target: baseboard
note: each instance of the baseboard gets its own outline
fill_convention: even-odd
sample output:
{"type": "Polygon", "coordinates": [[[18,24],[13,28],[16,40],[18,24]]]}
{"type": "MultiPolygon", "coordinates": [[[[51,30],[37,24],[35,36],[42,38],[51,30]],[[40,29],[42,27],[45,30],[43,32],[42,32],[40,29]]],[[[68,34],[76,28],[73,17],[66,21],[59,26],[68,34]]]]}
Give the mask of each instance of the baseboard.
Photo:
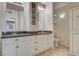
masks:
{"type": "Polygon", "coordinates": [[[65,47],[69,49],[70,47],[63,44],[59,43],[59,46],[65,47]]]}

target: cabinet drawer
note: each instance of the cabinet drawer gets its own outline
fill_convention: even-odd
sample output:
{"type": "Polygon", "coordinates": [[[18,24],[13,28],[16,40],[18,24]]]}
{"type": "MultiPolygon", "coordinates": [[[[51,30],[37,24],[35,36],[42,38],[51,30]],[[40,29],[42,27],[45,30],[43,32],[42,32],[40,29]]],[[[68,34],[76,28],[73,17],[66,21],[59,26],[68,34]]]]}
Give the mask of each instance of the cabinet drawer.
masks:
{"type": "Polygon", "coordinates": [[[37,38],[39,39],[43,39],[44,35],[38,35],[37,38]]]}
{"type": "Polygon", "coordinates": [[[33,47],[32,50],[32,55],[36,55],[40,53],[39,51],[40,51],[39,47],[33,47]]]}
{"type": "Polygon", "coordinates": [[[5,45],[15,44],[15,40],[11,38],[7,39],[3,39],[2,41],[2,44],[5,45]]]}
{"type": "Polygon", "coordinates": [[[19,38],[15,38],[15,41],[19,43],[22,42],[26,41],[26,37],[17,37],[19,38]]]}
{"type": "Polygon", "coordinates": [[[46,50],[44,47],[44,46],[39,45],[41,46],[33,47],[32,55],[33,53],[33,55],[37,55],[41,53],[46,50]]]}
{"type": "Polygon", "coordinates": [[[27,40],[24,38],[10,38],[8,39],[3,39],[2,41],[4,45],[17,44],[15,43],[25,42],[27,40]]]}

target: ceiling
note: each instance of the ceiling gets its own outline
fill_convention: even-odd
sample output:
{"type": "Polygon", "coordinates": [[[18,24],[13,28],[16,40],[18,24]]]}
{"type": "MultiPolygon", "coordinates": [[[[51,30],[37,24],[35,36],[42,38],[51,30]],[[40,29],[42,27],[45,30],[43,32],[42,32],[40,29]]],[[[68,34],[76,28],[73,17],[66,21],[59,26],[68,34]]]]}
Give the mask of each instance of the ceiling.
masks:
{"type": "Polygon", "coordinates": [[[79,6],[79,2],[55,2],[54,1],[53,6],[56,10],[56,8],[66,7],[70,7],[79,6]]]}
{"type": "Polygon", "coordinates": [[[65,6],[69,4],[70,3],[72,2],[54,2],[53,5],[55,8],[60,8],[65,6]]]}

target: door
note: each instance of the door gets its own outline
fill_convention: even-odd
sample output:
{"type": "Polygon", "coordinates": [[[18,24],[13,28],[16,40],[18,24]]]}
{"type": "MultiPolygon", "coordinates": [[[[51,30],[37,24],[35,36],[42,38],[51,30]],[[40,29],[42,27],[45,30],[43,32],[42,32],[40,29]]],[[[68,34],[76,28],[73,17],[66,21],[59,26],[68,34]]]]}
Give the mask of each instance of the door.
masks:
{"type": "Polygon", "coordinates": [[[74,56],[75,55],[79,55],[79,8],[74,8],[72,11],[72,17],[73,15],[72,20],[72,44],[73,46],[72,47],[74,56]]]}
{"type": "Polygon", "coordinates": [[[79,55],[79,35],[78,34],[74,34],[76,35],[73,35],[73,54],[75,55],[79,55]]]}

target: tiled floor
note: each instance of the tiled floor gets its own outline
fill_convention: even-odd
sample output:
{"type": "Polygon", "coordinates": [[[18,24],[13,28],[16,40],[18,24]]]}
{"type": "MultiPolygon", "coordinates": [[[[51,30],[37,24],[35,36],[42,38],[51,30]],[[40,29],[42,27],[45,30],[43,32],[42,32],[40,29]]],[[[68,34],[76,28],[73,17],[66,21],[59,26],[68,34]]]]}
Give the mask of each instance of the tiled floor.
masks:
{"type": "Polygon", "coordinates": [[[40,56],[69,56],[69,48],[61,46],[58,47],[53,50],[51,49],[39,55],[40,56]]]}

